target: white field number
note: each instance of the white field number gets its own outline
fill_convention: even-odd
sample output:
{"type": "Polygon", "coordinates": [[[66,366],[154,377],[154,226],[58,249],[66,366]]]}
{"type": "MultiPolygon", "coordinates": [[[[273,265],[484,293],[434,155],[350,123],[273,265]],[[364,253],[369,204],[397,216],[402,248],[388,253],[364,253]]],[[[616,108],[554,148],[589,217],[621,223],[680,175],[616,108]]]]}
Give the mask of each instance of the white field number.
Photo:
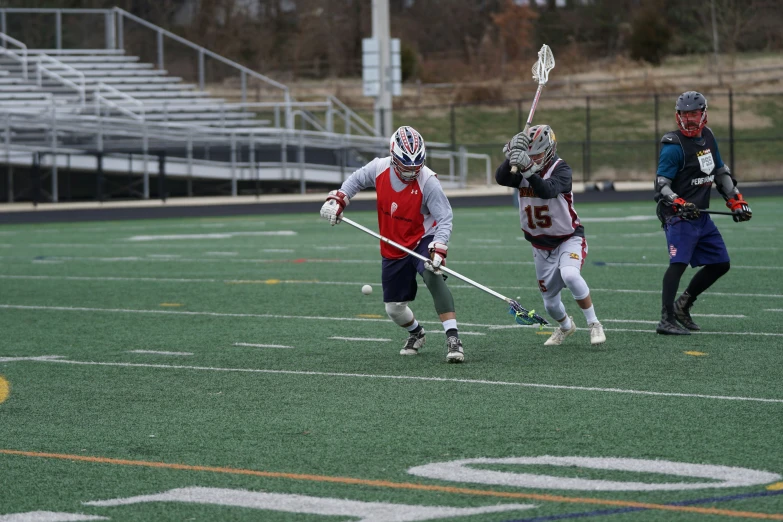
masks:
{"type": "Polygon", "coordinates": [[[525,488],[597,491],[675,491],[714,488],[744,487],[771,483],[781,480],[780,474],[743,468],[667,461],[624,458],[562,457],[543,456],[539,457],[479,458],[429,464],[410,468],[408,472],[416,476],[450,481],[497,485],[525,488]],[[672,482],[658,483],[600,480],[481,469],[472,466],[503,465],[541,465],[584,468],[670,475],[692,478],[710,479],[710,482],[672,482]]]}
{"type": "MultiPolygon", "coordinates": [[[[408,472],[415,476],[454,482],[542,489],[601,491],[675,491],[714,488],[726,488],[756,486],[781,481],[781,474],[737,467],[627,458],[611,458],[538,456],[540,457],[477,458],[435,463],[410,468],[408,472]],[[493,465],[574,467],[610,471],[648,473],[709,480],[709,482],[669,482],[659,483],[586,479],[528,473],[519,473],[486,469],[493,465]]],[[[161,502],[170,502],[235,507],[314,515],[358,517],[360,522],[408,522],[494,513],[528,510],[538,507],[532,504],[502,503],[470,508],[414,505],[383,502],[369,502],[335,498],[204,487],[185,487],[153,494],[86,502],[85,506],[108,507],[161,502]]],[[[23,522],[28,514],[47,515],[36,519],[50,522],[105,519],[98,516],[40,511],[31,513],[0,514],[0,521],[23,522]]]]}

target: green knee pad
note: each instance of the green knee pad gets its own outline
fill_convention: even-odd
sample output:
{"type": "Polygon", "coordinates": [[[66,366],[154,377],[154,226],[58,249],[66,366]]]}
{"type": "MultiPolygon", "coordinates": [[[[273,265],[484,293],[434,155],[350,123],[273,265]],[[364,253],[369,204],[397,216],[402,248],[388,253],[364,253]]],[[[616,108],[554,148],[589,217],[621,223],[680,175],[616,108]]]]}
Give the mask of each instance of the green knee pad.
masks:
{"type": "Polygon", "coordinates": [[[455,312],[454,300],[450,291],[442,275],[433,273],[426,269],[423,274],[424,281],[433,298],[436,311],[438,314],[442,314],[451,312],[455,312]]]}

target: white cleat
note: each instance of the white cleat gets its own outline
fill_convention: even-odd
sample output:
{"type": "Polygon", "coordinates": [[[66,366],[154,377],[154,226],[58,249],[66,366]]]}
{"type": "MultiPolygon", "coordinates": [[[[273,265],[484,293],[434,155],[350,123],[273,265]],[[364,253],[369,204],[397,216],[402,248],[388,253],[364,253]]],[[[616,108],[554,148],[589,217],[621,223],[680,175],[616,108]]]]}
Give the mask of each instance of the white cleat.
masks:
{"type": "Polygon", "coordinates": [[[544,344],[546,346],[550,346],[561,345],[564,340],[571,335],[576,331],[576,326],[573,317],[568,316],[571,321],[571,329],[565,330],[560,327],[556,328],[550,337],[544,344]]]}
{"type": "Polygon", "coordinates": [[[606,338],[602,324],[597,321],[596,322],[587,324],[590,330],[590,337],[591,345],[598,345],[603,344],[606,340],[606,338]]]}
{"type": "Polygon", "coordinates": [[[461,340],[456,337],[448,337],[447,342],[447,354],[446,358],[448,363],[460,363],[464,361],[464,352],[461,340]]]}
{"type": "Polygon", "coordinates": [[[422,348],[425,343],[425,333],[423,329],[417,334],[409,334],[409,337],[404,346],[400,351],[400,355],[417,355],[420,348],[422,348]]]}

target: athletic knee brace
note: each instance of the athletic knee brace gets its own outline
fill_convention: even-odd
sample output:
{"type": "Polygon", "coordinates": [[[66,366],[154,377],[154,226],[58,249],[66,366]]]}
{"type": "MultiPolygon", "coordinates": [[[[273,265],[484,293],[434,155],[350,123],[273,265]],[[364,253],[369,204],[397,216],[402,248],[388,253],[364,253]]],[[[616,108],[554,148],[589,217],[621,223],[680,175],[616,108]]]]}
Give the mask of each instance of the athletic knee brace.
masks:
{"type": "Polygon", "coordinates": [[[452,294],[445,282],[442,275],[425,270],[423,276],[425,283],[433,298],[436,311],[438,314],[451,313],[455,312],[455,308],[452,294]]]}
{"type": "Polygon", "coordinates": [[[580,300],[589,296],[590,292],[588,286],[583,278],[579,269],[573,266],[564,266],[560,268],[561,276],[566,286],[571,292],[575,300],[580,300]]]}
{"type": "Polygon", "coordinates": [[[397,302],[393,303],[385,303],[386,312],[392,321],[401,326],[411,323],[414,319],[414,314],[407,305],[407,302],[397,302]]]}
{"type": "Polygon", "coordinates": [[[544,297],[544,305],[547,312],[550,316],[556,320],[561,320],[566,317],[567,313],[558,293],[557,297],[544,297]]]}

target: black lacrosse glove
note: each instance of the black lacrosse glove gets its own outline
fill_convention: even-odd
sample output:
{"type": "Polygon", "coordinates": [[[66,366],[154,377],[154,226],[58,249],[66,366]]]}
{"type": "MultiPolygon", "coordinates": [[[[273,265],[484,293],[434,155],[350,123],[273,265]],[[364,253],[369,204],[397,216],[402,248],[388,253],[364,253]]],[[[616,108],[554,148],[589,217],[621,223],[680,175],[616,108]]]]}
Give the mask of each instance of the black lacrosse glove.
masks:
{"type": "Polygon", "coordinates": [[[700,211],[694,203],[688,202],[682,198],[676,198],[671,204],[676,216],[688,220],[693,220],[698,219],[700,215],[700,211]]]}

